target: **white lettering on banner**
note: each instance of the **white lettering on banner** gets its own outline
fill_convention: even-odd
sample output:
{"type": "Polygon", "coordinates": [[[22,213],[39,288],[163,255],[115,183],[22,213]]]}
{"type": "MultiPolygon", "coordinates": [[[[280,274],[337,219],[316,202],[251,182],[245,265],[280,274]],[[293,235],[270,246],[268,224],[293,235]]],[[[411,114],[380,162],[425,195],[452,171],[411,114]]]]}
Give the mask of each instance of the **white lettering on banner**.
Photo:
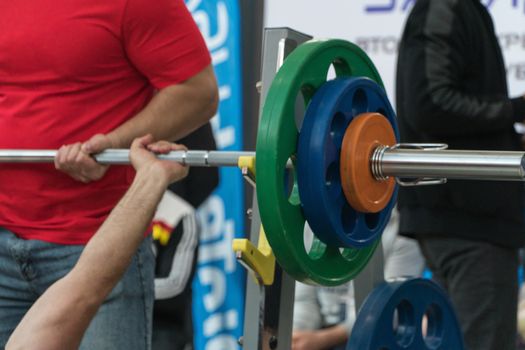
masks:
{"type": "MultiPolygon", "coordinates": [[[[201,32],[211,53],[212,61],[215,66],[227,61],[229,54],[228,48],[223,46],[226,42],[229,29],[229,24],[227,8],[224,2],[217,2],[217,29],[213,35],[212,32],[209,16],[206,11],[202,10],[192,11],[193,17],[201,32]]],[[[200,4],[201,0],[194,0],[189,4],[195,8],[200,4]]]]}
{"type": "Polygon", "coordinates": [[[498,36],[501,48],[504,50],[517,49],[525,49],[525,33],[509,32],[507,33],[499,33],[498,36]]]}
{"type": "MultiPolygon", "coordinates": [[[[214,132],[219,150],[230,146],[235,143],[235,129],[232,125],[220,128],[220,114],[218,113],[211,121],[214,132]]],[[[219,87],[219,100],[222,101],[229,99],[231,96],[231,86],[228,85],[219,87]]]]}
{"type": "MultiPolygon", "coordinates": [[[[366,0],[367,3],[364,8],[366,13],[386,14],[394,12],[405,12],[409,11],[414,4],[416,0],[366,0]]],[[[480,0],[487,8],[491,9],[497,5],[500,6],[510,7],[510,9],[521,10],[525,15],[525,0],[480,0]]]]}
{"type": "Polygon", "coordinates": [[[507,69],[507,73],[510,78],[516,80],[521,81],[525,80],[525,62],[521,62],[517,63],[513,63],[508,65],[507,69]]]}
{"type": "Polygon", "coordinates": [[[222,314],[215,314],[211,315],[208,319],[206,319],[203,325],[203,332],[204,336],[209,337],[218,333],[224,330],[233,330],[238,327],[238,321],[239,319],[237,310],[232,309],[222,314]]]}
{"type": "Polygon", "coordinates": [[[370,13],[388,13],[396,11],[400,11],[404,12],[408,10],[414,4],[415,0],[402,0],[398,1],[394,0],[374,0],[370,1],[367,1],[372,3],[365,6],[365,12],[370,13]]]}
{"type": "Polygon", "coordinates": [[[237,341],[234,336],[224,334],[223,335],[219,335],[213,339],[209,341],[206,345],[206,350],[228,350],[237,349],[238,345],[237,341]]]}
{"type": "MultiPolygon", "coordinates": [[[[211,337],[221,332],[235,329],[239,323],[239,315],[237,311],[232,309],[222,313],[216,311],[224,304],[226,293],[226,282],[224,273],[218,268],[211,266],[200,267],[198,274],[200,282],[204,286],[210,286],[210,292],[204,298],[204,306],[206,311],[210,314],[208,318],[204,320],[203,327],[203,335],[206,337],[211,337]]],[[[209,347],[207,344],[206,349],[219,349],[216,347],[209,347]]],[[[213,338],[208,344],[210,344],[214,342],[213,338]]],[[[220,335],[215,338],[220,338],[223,336],[220,335]]]]}
{"type": "Polygon", "coordinates": [[[200,239],[202,244],[220,238],[224,224],[225,215],[224,212],[224,204],[222,198],[216,195],[211,195],[199,208],[198,213],[200,223],[202,223],[200,239]]]}
{"type": "Polygon", "coordinates": [[[389,36],[385,37],[377,36],[371,37],[357,37],[354,42],[368,54],[377,54],[396,55],[398,48],[398,38],[395,36],[389,36]]]}
{"type": "Polygon", "coordinates": [[[216,50],[223,46],[227,39],[229,29],[228,14],[226,5],[222,2],[218,1],[217,4],[217,29],[214,35],[212,35],[211,27],[208,13],[203,10],[193,11],[193,17],[199,28],[203,36],[210,51],[216,50]]]}
{"type": "Polygon", "coordinates": [[[229,58],[229,50],[226,48],[221,48],[211,53],[212,60],[212,64],[215,66],[227,61],[229,58]]]}
{"type": "Polygon", "coordinates": [[[186,0],[186,6],[193,16],[194,11],[195,12],[197,8],[200,4],[202,0],[186,0]]]}
{"type": "MultiPolygon", "coordinates": [[[[212,32],[209,15],[205,10],[195,10],[201,2],[201,0],[192,0],[188,2],[188,8],[193,9],[192,13],[195,21],[202,33],[212,57],[212,62],[215,67],[227,61],[230,55],[228,47],[225,46],[228,36],[229,28],[229,18],[226,4],[222,1],[218,1],[216,6],[217,20],[216,30],[212,32]]],[[[235,140],[235,128],[232,126],[228,126],[221,129],[220,111],[212,118],[212,125],[219,150],[220,149],[226,148],[234,144],[235,140]]],[[[227,85],[219,86],[219,99],[221,103],[231,97],[231,86],[227,85]]]]}
{"type": "Polygon", "coordinates": [[[219,268],[211,266],[206,266],[199,269],[198,274],[200,282],[204,286],[209,286],[210,292],[204,296],[203,300],[204,306],[207,311],[211,313],[217,310],[223,303],[225,298],[226,292],[226,282],[224,274],[219,268]]]}
{"type": "MultiPolygon", "coordinates": [[[[216,140],[218,149],[223,149],[232,146],[235,142],[236,133],[235,132],[235,127],[231,125],[221,127],[220,111],[212,118],[211,122],[214,133],[216,140]]],[[[219,87],[219,103],[229,99],[231,96],[231,85],[224,85],[219,87]]]]}
{"type": "Polygon", "coordinates": [[[511,9],[522,10],[524,14],[525,12],[525,1],[523,0],[497,0],[499,1],[493,0],[481,0],[481,1],[484,5],[490,9],[495,5],[499,5],[510,6],[511,9]]]}

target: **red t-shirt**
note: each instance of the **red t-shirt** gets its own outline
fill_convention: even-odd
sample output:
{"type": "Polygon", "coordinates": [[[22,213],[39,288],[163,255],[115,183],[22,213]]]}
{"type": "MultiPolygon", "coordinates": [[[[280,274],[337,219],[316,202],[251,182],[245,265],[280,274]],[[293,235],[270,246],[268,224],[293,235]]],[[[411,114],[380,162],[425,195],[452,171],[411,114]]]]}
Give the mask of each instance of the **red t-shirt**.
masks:
{"type": "MultiPolygon", "coordinates": [[[[97,133],[107,133],[132,117],[148,103],[156,89],[181,82],[196,74],[210,64],[210,57],[203,39],[182,0],[25,0],[21,1],[0,1],[0,149],[57,149],[62,145],[86,140],[97,133]]],[[[83,184],[56,170],[52,164],[0,164],[0,227],[5,227],[24,239],[35,239],[64,244],[85,244],[98,228],[128,187],[133,176],[130,166],[112,166],[102,180],[88,184],[83,184]]]]}

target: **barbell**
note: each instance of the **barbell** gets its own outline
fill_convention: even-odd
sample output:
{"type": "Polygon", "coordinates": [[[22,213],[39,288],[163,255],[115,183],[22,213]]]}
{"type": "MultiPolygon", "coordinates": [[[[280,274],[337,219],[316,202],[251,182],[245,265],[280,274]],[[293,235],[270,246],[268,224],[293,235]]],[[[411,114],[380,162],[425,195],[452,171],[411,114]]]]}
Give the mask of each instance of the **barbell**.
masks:
{"type": "MultiPolygon", "coordinates": [[[[491,151],[447,150],[446,145],[410,144],[397,144],[393,147],[377,147],[369,160],[370,170],[376,181],[398,177],[424,179],[430,178],[507,181],[525,181],[525,152],[509,151],[491,151]]],[[[239,158],[244,157],[255,157],[257,152],[249,151],[219,151],[190,150],[186,151],[174,151],[156,156],[160,159],[174,161],[190,166],[207,167],[237,167],[239,158]]],[[[0,163],[52,163],[58,151],[52,150],[0,149],[0,163]]],[[[130,164],[129,157],[129,149],[108,149],[92,156],[101,164],[130,164]]],[[[285,168],[294,168],[293,164],[289,161],[285,168]]],[[[412,183],[401,182],[401,186],[411,186],[412,183]]]]}
{"type": "MultiPolygon", "coordinates": [[[[240,157],[256,157],[257,192],[262,223],[272,250],[283,269],[297,280],[311,284],[338,285],[355,277],[367,264],[377,245],[395,202],[398,184],[407,185],[442,183],[445,179],[524,180],[524,152],[447,150],[445,145],[399,144],[395,114],[384,91],[380,77],[372,62],[363,51],[354,44],[341,40],[309,41],[296,49],[288,56],[272,83],[265,102],[258,132],[256,152],[196,151],[175,151],[158,158],[177,161],[190,166],[237,166],[240,157]],[[298,96],[302,96],[306,109],[302,126],[300,131],[295,119],[298,96]],[[313,245],[308,249],[304,245],[304,225],[307,220],[314,233],[313,245]],[[335,68],[336,78],[328,81],[327,73],[331,65],[335,68]]],[[[53,162],[56,150],[0,150],[0,163],[41,162],[53,162]]],[[[110,149],[95,155],[97,161],[104,164],[129,164],[129,150],[110,149]]]]}

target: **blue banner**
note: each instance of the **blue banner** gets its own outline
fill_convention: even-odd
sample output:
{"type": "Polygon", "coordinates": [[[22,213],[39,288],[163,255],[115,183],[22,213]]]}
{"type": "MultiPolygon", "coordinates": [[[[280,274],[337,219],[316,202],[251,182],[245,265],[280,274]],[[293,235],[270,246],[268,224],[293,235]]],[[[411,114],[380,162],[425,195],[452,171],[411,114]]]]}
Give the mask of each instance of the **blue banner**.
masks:
{"type": "MultiPolygon", "coordinates": [[[[198,211],[202,228],[197,271],[193,286],[193,300],[195,339],[195,350],[231,350],[240,349],[237,340],[242,335],[245,288],[245,270],[237,263],[231,247],[233,238],[245,236],[243,224],[243,180],[239,169],[222,167],[220,171],[220,184],[215,192],[198,211]]],[[[219,150],[242,150],[242,81],[241,77],[240,24],[239,5],[237,0],[186,0],[186,4],[191,12],[205,39],[211,54],[218,82],[220,102],[218,113],[211,122],[219,150]]]]}

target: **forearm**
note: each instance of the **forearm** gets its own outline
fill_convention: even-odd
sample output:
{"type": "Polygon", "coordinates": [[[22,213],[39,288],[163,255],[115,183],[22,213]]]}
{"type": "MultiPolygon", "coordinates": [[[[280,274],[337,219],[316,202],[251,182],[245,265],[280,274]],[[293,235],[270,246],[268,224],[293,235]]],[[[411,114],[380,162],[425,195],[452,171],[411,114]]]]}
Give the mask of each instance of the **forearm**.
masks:
{"type": "Polygon", "coordinates": [[[319,332],[319,336],[321,347],[321,349],[328,349],[340,345],[344,344],[348,339],[348,331],[345,326],[341,325],[335,325],[335,326],[323,329],[318,331],[319,332]]]}
{"type": "Polygon", "coordinates": [[[307,331],[294,331],[292,335],[292,350],[321,350],[330,349],[335,346],[344,345],[348,338],[348,331],[344,325],[339,324],[323,329],[307,331]]]}
{"type": "Polygon", "coordinates": [[[89,242],[76,265],[70,273],[49,288],[28,312],[13,334],[8,345],[9,349],[21,349],[30,343],[32,347],[37,343],[41,349],[52,349],[59,345],[65,349],[73,349],[77,347],[84,332],[100,305],[126,270],[134,253],[143,240],[147,227],[167,184],[167,179],[151,171],[138,172],[131,187],[112,212],[109,217],[89,242]],[[59,334],[67,334],[64,340],[59,334]],[[75,315],[71,320],[71,313],[75,315]]]}
{"type": "Polygon", "coordinates": [[[136,176],[131,186],[87,245],[74,267],[67,275],[51,285],[29,310],[10,337],[7,345],[7,349],[77,349],[86,330],[101,304],[125,272],[136,250],[143,240],[147,227],[168,184],[179,180],[187,175],[188,168],[176,162],[158,160],[153,153],[161,154],[184,149],[184,146],[163,141],[153,142],[152,135],[146,135],[132,142],[130,150],[130,160],[136,171],[136,176]]]}
{"type": "Polygon", "coordinates": [[[89,284],[91,289],[98,291],[96,301],[102,301],[125,271],[138,247],[142,242],[148,226],[167,185],[167,180],[160,174],[148,170],[137,174],[129,190],[113,210],[108,218],[89,242],[75,267],[70,274],[75,278],[77,284],[89,284]]]}
{"type": "Polygon", "coordinates": [[[147,226],[167,185],[167,179],[151,171],[138,172],[131,187],[112,212],[109,217],[89,242],[77,263],[70,273],[50,287],[37,301],[25,316],[9,340],[7,349],[22,349],[30,347],[37,349],[74,349],[78,347],[82,336],[99,307],[126,270],[134,253],[143,240],[147,226]],[[68,334],[62,338],[60,334],[68,334]]]}
{"type": "Polygon", "coordinates": [[[142,111],[116,129],[108,134],[115,148],[128,148],[134,138],[148,133],[152,134],[155,139],[178,140],[205,123],[215,114],[218,101],[218,96],[216,83],[212,68],[211,65],[195,76],[180,84],[169,86],[159,91],[142,111]]]}

